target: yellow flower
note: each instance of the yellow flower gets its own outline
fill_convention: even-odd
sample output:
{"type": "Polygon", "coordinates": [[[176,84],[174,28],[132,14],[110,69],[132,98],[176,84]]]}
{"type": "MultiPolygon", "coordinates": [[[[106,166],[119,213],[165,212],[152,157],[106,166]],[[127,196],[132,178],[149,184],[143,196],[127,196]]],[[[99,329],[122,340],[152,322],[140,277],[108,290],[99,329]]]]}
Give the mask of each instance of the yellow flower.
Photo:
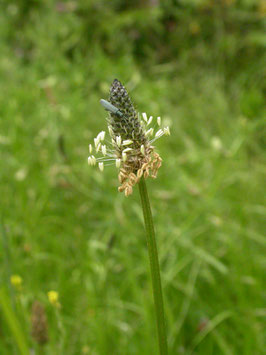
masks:
{"type": "Polygon", "coordinates": [[[11,283],[16,289],[21,290],[22,286],[22,282],[23,282],[22,278],[18,275],[12,275],[10,278],[11,283]]]}
{"type": "Polygon", "coordinates": [[[51,305],[52,305],[58,308],[60,307],[60,304],[58,300],[59,298],[58,292],[53,290],[52,290],[47,293],[48,299],[51,305]]]}

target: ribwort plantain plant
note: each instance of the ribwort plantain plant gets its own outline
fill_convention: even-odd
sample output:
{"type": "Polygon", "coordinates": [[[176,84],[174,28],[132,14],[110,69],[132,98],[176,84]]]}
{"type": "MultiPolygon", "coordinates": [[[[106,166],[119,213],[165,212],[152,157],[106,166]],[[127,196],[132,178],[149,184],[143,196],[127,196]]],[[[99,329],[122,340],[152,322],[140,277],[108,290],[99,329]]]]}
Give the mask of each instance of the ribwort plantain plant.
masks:
{"type": "Polygon", "coordinates": [[[109,115],[107,119],[110,138],[110,142],[105,142],[105,131],[101,131],[94,139],[94,144],[89,145],[90,156],[88,158],[88,165],[97,165],[102,172],[105,165],[115,164],[118,171],[118,177],[120,184],[118,190],[128,196],[132,194],[134,185],[138,184],[141,200],[146,231],[147,241],[151,272],[158,336],[159,349],[161,355],[167,355],[167,344],[163,300],[159,264],[153,221],[148,194],[145,181],[149,176],[156,178],[158,170],[161,166],[162,160],[158,153],[156,153],[153,143],[162,136],[170,134],[169,127],[161,128],[161,118],[157,117],[155,126],[151,127],[153,120],[152,116],[148,117],[146,113],[138,114],[124,86],[116,78],[111,85],[110,92],[109,101],[103,100],[100,101],[103,107],[108,111],[109,115]],[[97,157],[100,153],[101,157],[97,157]]]}
{"type": "Polygon", "coordinates": [[[48,326],[46,314],[45,310],[42,304],[38,301],[34,301],[31,312],[31,326],[32,328],[31,333],[32,337],[39,346],[42,347],[48,342],[48,326]]]}

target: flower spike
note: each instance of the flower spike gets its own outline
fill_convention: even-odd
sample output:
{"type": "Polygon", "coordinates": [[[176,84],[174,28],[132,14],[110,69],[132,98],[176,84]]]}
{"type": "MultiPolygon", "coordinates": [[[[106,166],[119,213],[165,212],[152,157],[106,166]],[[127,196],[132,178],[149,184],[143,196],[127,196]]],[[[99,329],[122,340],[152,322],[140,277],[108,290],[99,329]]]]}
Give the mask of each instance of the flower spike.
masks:
{"type": "MultiPolygon", "coordinates": [[[[108,120],[108,129],[111,143],[104,142],[105,136],[105,131],[101,131],[94,140],[94,144],[96,153],[102,153],[103,157],[95,158],[92,154],[88,159],[88,165],[94,165],[98,164],[100,171],[104,171],[104,162],[113,163],[119,170],[118,178],[121,185],[118,190],[125,193],[126,197],[133,192],[133,186],[138,183],[143,175],[145,179],[150,176],[156,178],[158,170],[161,165],[162,160],[159,155],[154,149],[153,142],[162,136],[170,134],[169,127],[161,128],[161,118],[157,116],[157,126],[149,128],[148,126],[152,124],[153,116],[148,117],[146,113],[138,114],[134,107],[125,87],[116,78],[111,85],[109,100],[100,99],[101,104],[109,114],[108,120]],[[158,129],[154,136],[154,129],[158,129]]],[[[93,149],[92,145],[89,145],[90,155],[93,149]]]]}

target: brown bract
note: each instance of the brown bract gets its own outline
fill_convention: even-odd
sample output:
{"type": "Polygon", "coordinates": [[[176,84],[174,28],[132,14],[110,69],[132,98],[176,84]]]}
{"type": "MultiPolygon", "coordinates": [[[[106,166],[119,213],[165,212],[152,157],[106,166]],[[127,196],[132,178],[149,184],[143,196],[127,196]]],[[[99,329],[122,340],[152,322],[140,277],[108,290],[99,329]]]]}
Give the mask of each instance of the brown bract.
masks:
{"type": "Polygon", "coordinates": [[[156,179],[158,170],[160,168],[162,160],[158,153],[154,152],[154,147],[147,148],[147,153],[144,157],[140,157],[134,159],[131,164],[130,160],[125,163],[119,172],[118,179],[121,184],[122,185],[118,187],[118,191],[122,192],[124,191],[126,197],[133,193],[133,186],[137,184],[142,176],[146,179],[150,176],[156,179]]]}

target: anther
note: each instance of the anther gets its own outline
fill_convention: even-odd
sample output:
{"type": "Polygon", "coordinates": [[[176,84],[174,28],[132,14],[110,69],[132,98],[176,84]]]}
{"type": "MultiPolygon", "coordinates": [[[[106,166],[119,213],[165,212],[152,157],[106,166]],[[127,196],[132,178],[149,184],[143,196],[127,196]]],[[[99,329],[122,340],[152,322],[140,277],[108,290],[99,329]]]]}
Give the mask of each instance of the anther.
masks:
{"type": "Polygon", "coordinates": [[[149,135],[153,135],[154,130],[155,129],[151,128],[147,131],[146,131],[145,135],[148,136],[149,135]]]}
{"type": "Polygon", "coordinates": [[[131,140],[124,140],[122,143],[122,145],[129,145],[133,143],[133,141],[131,140]]]}
{"type": "Polygon", "coordinates": [[[120,168],[121,163],[121,159],[116,159],[116,168],[120,168]]]}
{"type": "Polygon", "coordinates": [[[101,162],[99,163],[98,164],[99,170],[102,171],[104,170],[104,164],[105,163],[101,162]]]}
{"type": "Polygon", "coordinates": [[[142,113],[143,118],[146,123],[148,119],[147,120],[147,115],[144,111],[144,113],[142,113]]]}
{"type": "Polygon", "coordinates": [[[122,158],[123,162],[126,162],[127,159],[127,155],[124,151],[122,154],[122,158]]]}
{"type": "Polygon", "coordinates": [[[150,125],[153,119],[153,115],[152,117],[151,115],[147,123],[147,126],[150,125]]]}
{"type": "Polygon", "coordinates": [[[170,130],[168,126],[164,128],[164,133],[169,136],[170,134],[170,130]]]}
{"type": "Polygon", "coordinates": [[[100,151],[102,146],[101,143],[99,143],[96,149],[96,152],[99,152],[100,151]]]}
{"type": "Polygon", "coordinates": [[[159,138],[157,137],[159,137],[164,133],[162,129],[159,129],[155,135],[155,137],[159,138]]]}
{"type": "Polygon", "coordinates": [[[105,156],[107,154],[106,145],[102,145],[102,154],[105,156]]]}
{"type": "Polygon", "coordinates": [[[133,150],[132,149],[132,148],[127,148],[122,151],[125,153],[133,150]]]}
{"type": "Polygon", "coordinates": [[[116,138],[116,143],[119,148],[121,145],[121,138],[122,137],[118,136],[116,138]]]}

